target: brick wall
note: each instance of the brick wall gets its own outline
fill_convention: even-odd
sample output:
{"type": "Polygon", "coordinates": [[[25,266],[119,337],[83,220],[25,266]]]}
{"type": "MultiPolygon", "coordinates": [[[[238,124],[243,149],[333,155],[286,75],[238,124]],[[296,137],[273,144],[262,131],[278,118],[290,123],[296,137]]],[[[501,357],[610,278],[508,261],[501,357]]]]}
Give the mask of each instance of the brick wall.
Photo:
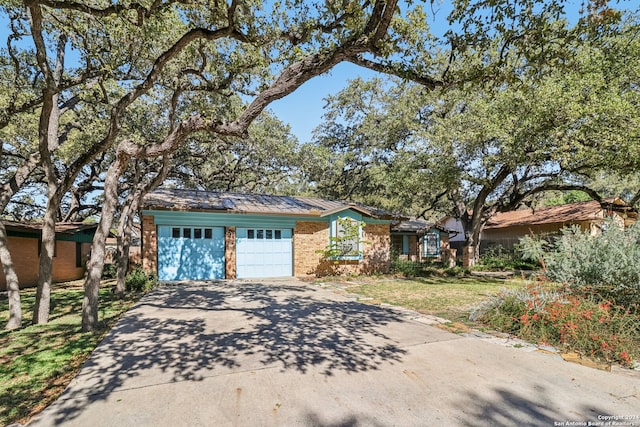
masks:
{"type": "Polygon", "coordinates": [[[157,228],[154,221],[154,217],[149,215],[144,215],[142,221],[142,240],[141,244],[142,258],[142,266],[144,271],[155,273],[157,272],[157,255],[158,249],[157,232],[157,228]]]}
{"type": "Polygon", "coordinates": [[[376,272],[389,272],[391,239],[389,224],[367,224],[363,230],[363,240],[368,243],[363,244],[363,255],[362,260],[349,260],[336,263],[329,261],[322,260],[322,254],[316,252],[325,249],[329,242],[329,224],[318,222],[297,222],[294,234],[294,276],[300,276],[311,275],[320,276],[345,273],[368,274],[376,272]]]}
{"type": "Polygon", "coordinates": [[[390,233],[390,224],[366,224],[363,230],[363,240],[369,243],[363,244],[363,260],[358,264],[357,272],[362,274],[381,273],[386,273],[389,271],[390,263],[391,240],[390,233]]]}
{"type": "Polygon", "coordinates": [[[225,227],[225,277],[228,279],[236,279],[236,227],[229,226],[231,227],[225,227]]]}
{"type": "MultiPolygon", "coordinates": [[[[39,265],[38,242],[38,238],[18,237],[8,237],[8,245],[19,281],[21,287],[32,287],[37,286],[39,265]]],[[[55,255],[53,259],[52,278],[54,282],[60,282],[81,279],[84,275],[85,269],[84,265],[90,250],[91,244],[87,243],[82,243],[82,267],[76,267],[76,242],[66,241],[56,241],[55,255]]],[[[0,276],[0,290],[6,290],[6,280],[3,273],[0,276]]]]}
{"type": "Polygon", "coordinates": [[[293,239],[294,263],[294,276],[317,275],[321,273],[322,267],[321,263],[322,255],[316,252],[316,251],[325,249],[329,242],[329,224],[325,222],[316,222],[298,221],[295,226],[293,239]]]}

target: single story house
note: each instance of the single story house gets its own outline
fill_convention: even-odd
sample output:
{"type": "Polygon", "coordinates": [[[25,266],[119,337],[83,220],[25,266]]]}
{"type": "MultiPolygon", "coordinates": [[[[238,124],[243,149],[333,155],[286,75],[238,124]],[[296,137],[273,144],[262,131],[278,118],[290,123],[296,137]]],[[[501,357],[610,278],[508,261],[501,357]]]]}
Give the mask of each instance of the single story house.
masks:
{"type": "MultiPolygon", "coordinates": [[[[611,198],[605,200],[601,203],[594,200],[547,207],[527,208],[514,211],[497,213],[491,217],[485,226],[481,236],[481,251],[500,246],[511,251],[519,239],[527,235],[558,234],[562,228],[574,225],[578,225],[582,230],[588,230],[594,234],[599,233],[606,222],[610,219],[616,226],[625,227],[637,222],[638,211],[630,207],[621,198],[611,198]]],[[[464,243],[464,234],[461,222],[449,216],[439,222],[445,227],[454,231],[450,238],[452,247],[461,248],[464,243]]]]}
{"type": "Polygon", "coordinates": [[[391,242],[391,225],[404,218],[389,212],[355,203],[307,197],[280,196],[161,188],[144,196],[142,215],[142,251],[143,267],[146,271],[157,272],[159,279],[164,281],[305,276],[332,274],[338,265],[342,271],[358,273],[388,272],[390,264],[391,242]],[[344,220],[357,227],[358,237],[347,244],[351,251],[337,256],[328,256],[326,251],[332,242],[344,245],[344,220]]]}
{"type": "MultiPolygon", "coordinates": [[[[74,222],[56,223],[56,229],[55,247],[53,260],[52,277],[54,282],[60,282],[80,279],[84,276],[86,263],[97,224],[91,224],[74,222]]],[[[19,281],[21,287],[36,287],[38,282],[39,258],[41,246],[42,223],[31,223],[17,222],[2,220],[8,235],[8,245],[19,281]]],[[[0,274],[0,289],[6,290],[6,279],[4,274],[0,274]]]]}
{"type": "Polygon", "coordinates": [[[451,259],[455,260],[456,255],[454,250],[452,251],[449,246],[449,230],[443,227],[422,219],[412,218],[399,222],[392,227],[391,236],[392,252],[400,258],[420,262],[429,260],[444,261],[451,259]]]}

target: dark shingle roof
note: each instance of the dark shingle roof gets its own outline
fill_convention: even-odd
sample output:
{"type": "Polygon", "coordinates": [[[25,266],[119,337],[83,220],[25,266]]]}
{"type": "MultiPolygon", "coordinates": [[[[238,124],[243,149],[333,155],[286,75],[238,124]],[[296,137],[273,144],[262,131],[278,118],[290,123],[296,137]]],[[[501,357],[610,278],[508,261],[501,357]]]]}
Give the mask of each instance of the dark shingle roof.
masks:
{"type": "Polygon", "coordinates": [[[391,229],[392,232],[407,233],[424,233],[434,229],[434,228],[445,232],[451,231],[441,226],[425,220],[417,218],[410,218],[393,225],[391,229]]]}
{"type": "MultiPolygon", "coordinates": [[[[72,235],[85,230],[93,230],[97,228],[98,224],[96,223],[70,222],[60,222],[55,224],[55,233],[67,234],[72,235]]],[[[43,224],[39,222],[21,222],[2,220],[2,222],[7,230],[40,232],[42,230],[43,224]]]]}
{"type": "Polygon", "coordinates": [[[308,197],[283,196],[191,190],[160,188],[150,193],[145,196],[143,205],[145,209],[205,211],[216,211],[234,213],[241,213],[283,215],[317,216],[322,217],[348,209],[352,209],[375,218],[388,219],[401,218],[399,215],[379,209],[352,202],[337,201],[308,197]]]}

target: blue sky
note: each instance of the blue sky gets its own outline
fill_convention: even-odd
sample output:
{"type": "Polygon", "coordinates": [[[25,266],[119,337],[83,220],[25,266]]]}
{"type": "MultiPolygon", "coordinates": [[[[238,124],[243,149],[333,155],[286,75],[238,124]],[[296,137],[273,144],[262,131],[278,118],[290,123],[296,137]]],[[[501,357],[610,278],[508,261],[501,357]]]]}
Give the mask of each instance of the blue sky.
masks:
{"type": "Polygon", "coordinates": [[[304,84],[293,93],[271,104],[268,108],[274,112],[279,119],[291,126],[291,131],[298,139],[300,143],[310,142],[313,130],[321,123],[325,104],[324,99],[328,96],[337,93],[348,85],[348,81],[357,77],[370,78],[377,76],[376,72],[348,63],[344,62],[339,64],[328,73],[314,78],[304,84]]]}

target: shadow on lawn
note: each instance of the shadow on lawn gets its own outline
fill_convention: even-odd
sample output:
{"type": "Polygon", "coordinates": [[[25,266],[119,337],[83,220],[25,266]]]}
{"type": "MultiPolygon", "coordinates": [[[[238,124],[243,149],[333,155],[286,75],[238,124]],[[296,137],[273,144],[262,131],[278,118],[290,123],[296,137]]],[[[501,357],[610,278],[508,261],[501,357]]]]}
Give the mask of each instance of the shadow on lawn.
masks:
{"type": "Polygon", "coordinates": [[[180,381],[195,381],[239,369],[256,369],[271,367],[304,373],[313,367],[320,368],[323,375],[332,376],[336,371],[357,372],[377,369],[381,364],[399,362],[406,351],[390,343],[391,339],[380,333],[376,328],[391,322],[403,322],[395,313],[374,306],[351,302],[328,301],[314,295],[307,286],[270,285],[242,282],[227,282],[196,286],[167,286],[157,289],[143,298],[139,306],[135,308],[116,325],[87,363],[74,383],[53,406],[56,423],[63,423],[79,415],[88,403],[106,398],[113,390],[180,381]]]}
{"type": "MultiPolygon", "coordinates": [[[[0,377],[17,379],[5,387],[0,387],[0,420],[15,420],[28,418],[61,393],[70,379],[80,366],[83,355],[87,355],[96,345],[100,338],[99,333],[93,334],[81,333],[78,321],[82,303],[83,293],[82,289],[62,289],[56,285],[51,294],[50,323],[42,325],[32,325],[31,319],[35,298],[35,290],[30,289],[21,291],[21,302],[23,313],[23,328],[15,330],[0,330],[0,347],[4,350],[0,357],[0,377]]],[[[104,289],[101,293],[101,327],[108,327],[121,309],[113,306],[132,302],[115,298],[110,292],[104,289]]],[[[1,301],[0,310],[4,313],[8,312],[7,301],[1,301]]],[[[6,322],[6,315],[1,321],[6,322]]]]}

